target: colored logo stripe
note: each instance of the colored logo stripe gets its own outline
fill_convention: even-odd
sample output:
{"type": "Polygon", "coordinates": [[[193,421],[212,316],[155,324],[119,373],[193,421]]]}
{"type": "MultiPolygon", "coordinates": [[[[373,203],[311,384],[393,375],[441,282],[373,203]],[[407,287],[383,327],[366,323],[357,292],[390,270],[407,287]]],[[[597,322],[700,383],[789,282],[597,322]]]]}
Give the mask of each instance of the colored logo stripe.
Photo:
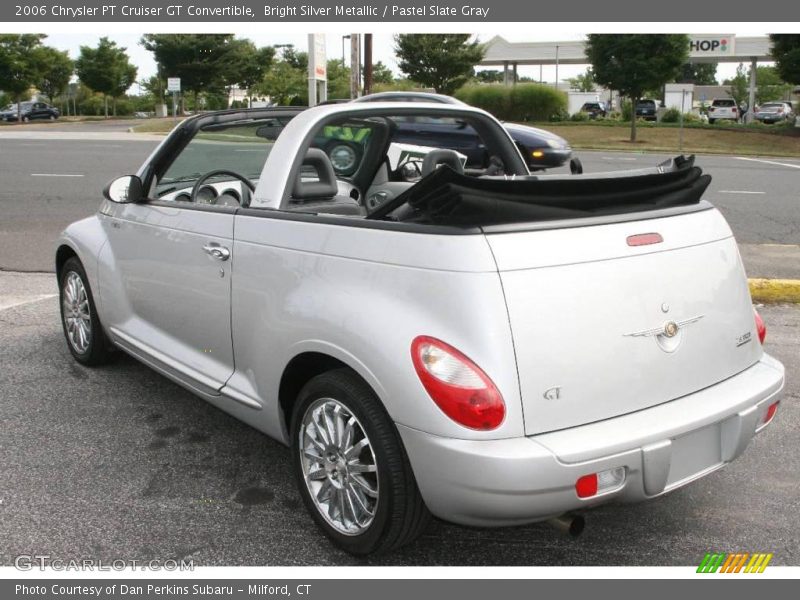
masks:
{"type": "Polygon", "coordinates": [[[696,573],[715,573],[718,571],[721,573],[763,573],[773,556],[773,553],[756,553],[752,554],[748,553],[706,553],[703,559],[697,569],[696,573]]]}

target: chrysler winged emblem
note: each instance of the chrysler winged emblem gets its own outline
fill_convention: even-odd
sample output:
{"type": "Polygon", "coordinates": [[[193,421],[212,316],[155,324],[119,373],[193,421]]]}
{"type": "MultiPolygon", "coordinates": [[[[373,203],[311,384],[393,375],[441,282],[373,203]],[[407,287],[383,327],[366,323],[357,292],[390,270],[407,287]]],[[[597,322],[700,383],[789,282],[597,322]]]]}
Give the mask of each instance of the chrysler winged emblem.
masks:
{"type": "Polygon", "coordinates": [[[624,334],[625,337],[654,337],[660,348],[666,352],[670,353],[676,351],[682,340],[682,334],[685,327],[694,323],[702,319],[705,315],[698,315],[679,321],[668,321],[659,327],[632,332],[624,334]]]}

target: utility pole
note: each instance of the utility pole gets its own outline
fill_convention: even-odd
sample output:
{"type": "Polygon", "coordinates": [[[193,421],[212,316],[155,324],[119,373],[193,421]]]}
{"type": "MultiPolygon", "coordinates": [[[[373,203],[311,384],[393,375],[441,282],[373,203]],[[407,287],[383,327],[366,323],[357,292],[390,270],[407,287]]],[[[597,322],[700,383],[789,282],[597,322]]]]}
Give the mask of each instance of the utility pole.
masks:
{"type": "Polygon", "coordinates": [[[373,71],[372,48],[372,33],[365,34],[364,45],[364,95],[368,95],[372,92],[373,82],[373,71]]]}
{"type": "Polygon", "coordinates": [[[352,33],[354,34],[350,34],[351,48],[351,66],[350,94],[351,100],[359,97],[361,89],[361,73],[360,38],[360,34],[352,33]]]}

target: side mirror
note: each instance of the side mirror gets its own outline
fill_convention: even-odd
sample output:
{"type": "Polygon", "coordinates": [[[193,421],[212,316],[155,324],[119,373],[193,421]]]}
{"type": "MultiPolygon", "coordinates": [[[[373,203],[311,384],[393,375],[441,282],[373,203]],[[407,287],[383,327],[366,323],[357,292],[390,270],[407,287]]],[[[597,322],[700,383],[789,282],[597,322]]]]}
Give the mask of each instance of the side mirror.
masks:
{"type": "Polygon", "coordinates": [[[110,201],[117,203],[134,203],[140,201],[143,197],[143,185],[141,179],[135,175],[126,175],[113,180],[104,188],[103,193],[104,197],[110,201]]]}

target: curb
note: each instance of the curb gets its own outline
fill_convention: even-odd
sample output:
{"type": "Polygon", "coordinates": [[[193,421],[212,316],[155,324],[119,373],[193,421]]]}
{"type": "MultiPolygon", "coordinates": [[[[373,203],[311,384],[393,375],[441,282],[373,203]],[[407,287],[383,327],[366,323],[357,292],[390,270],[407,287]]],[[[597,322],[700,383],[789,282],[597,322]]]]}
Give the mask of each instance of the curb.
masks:
{"type": "Polygon", "coordinates": [[[751,295],[754,302],[769,303],[800,303],[800,280],[786,279],[768,279],[752,278],[748,280],[751,295]]]}

